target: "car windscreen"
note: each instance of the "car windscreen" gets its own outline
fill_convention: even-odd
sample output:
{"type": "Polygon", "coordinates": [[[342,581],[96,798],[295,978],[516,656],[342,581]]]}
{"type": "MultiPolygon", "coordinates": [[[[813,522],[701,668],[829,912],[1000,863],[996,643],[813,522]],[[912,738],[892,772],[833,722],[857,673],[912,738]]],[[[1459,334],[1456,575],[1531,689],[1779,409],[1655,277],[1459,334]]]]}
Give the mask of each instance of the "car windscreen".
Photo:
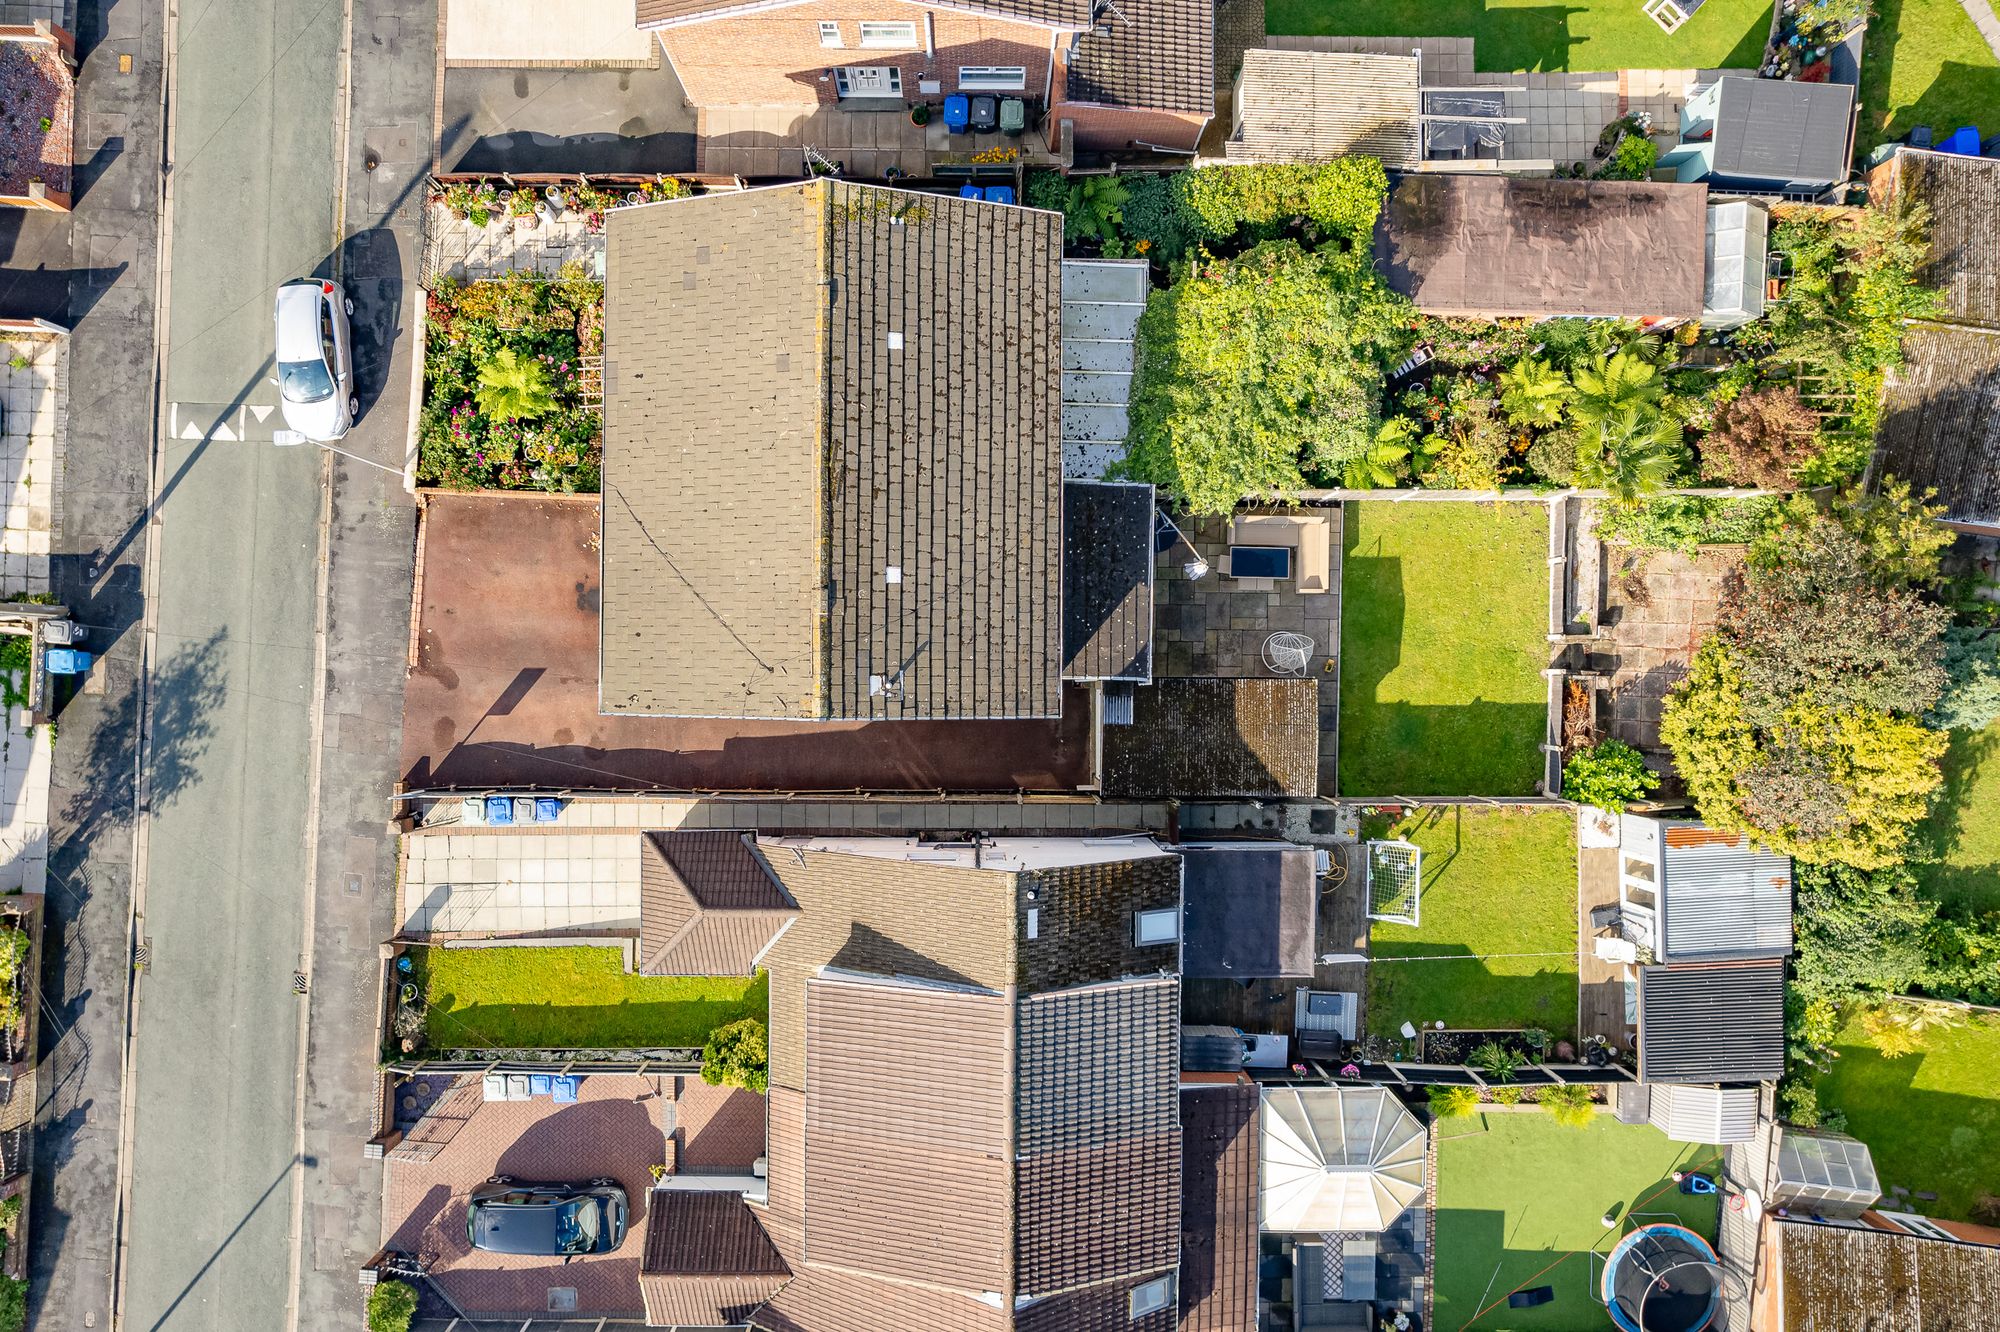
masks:
{"type": "Polygon", "coordinates": [[[557,1216],[556,1233],[558,1251],[568,1253],[592,1252],[597,1242],[600,1225],[600,1203],[595,1197],[572,1201],[562,1206],[557,1216]]]}
{"type": "Polygon", "coordinates": [[[331,397],[335,391],[335,385],[325,363],[319,360],[278,362],[280,393],[289,401],[305,403],[321,402],[331,397]]]}

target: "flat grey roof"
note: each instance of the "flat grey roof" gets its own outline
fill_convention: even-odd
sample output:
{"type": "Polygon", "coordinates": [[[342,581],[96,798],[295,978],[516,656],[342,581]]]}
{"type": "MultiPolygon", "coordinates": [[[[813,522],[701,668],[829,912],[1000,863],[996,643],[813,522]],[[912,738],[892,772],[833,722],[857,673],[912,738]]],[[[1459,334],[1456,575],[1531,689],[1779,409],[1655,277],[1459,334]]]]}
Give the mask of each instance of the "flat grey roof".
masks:
{"type": "Polygon", "coordinates": [[[1183,846],[1183,976],[1197,978],[1240,980],[1311,976],[1313,972],[1318,890],[1312,850],[1287,844],[1249,843],[1183,846]]]}
{"type": "Polygon", "coordinates": [[[1805,83],[1729,75],[1722,79],[1714,136],[1714,170],[1719,173],[1762,180],[1835,182],[1847,176],[1854,89],[1842,83],[1805,83]]]}

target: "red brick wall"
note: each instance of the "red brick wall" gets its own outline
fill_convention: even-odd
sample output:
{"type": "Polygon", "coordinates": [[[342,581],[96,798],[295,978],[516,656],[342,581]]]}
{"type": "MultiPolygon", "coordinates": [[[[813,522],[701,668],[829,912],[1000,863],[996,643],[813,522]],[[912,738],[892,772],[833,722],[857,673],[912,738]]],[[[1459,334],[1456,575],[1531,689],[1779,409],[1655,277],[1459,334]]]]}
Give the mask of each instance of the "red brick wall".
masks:
{"type": "Polygon", "coordinates": [[[1138,143],[1191,151],[1196,146],[1207,117],[1195,114],[1058,103],[1050,119],[1052,126],[1066,120],[1073,121],[1078,148],[1102,151],[1123,150],[1138,143]]]}
{"type": "Polygon", "coordinates": [[[660,30],[662,41],[691,103],[697,106],[830,104],[838,99],[831,69],[837,66],[896,66],[901,70],[903,100],[920,101],[919,81],[926,78],[940,80],[943,94],[958,92],[957,71],[961,65],[1022,66],[1028,71],[1022,96],[1039,102],[1047,85],[1051,36],[1048,29],[1029,24],[954,12],[932,11],[934,55],[924,54],[925,8],[895,0],[831,0],[660,30]],[[863,20],[914,22],[918,41],[912,50],[860,47],[859,23],[863,20]],[[840,23],[844,45],[839,49],[821,46],[817,26],[822,20],[840,23]]]}

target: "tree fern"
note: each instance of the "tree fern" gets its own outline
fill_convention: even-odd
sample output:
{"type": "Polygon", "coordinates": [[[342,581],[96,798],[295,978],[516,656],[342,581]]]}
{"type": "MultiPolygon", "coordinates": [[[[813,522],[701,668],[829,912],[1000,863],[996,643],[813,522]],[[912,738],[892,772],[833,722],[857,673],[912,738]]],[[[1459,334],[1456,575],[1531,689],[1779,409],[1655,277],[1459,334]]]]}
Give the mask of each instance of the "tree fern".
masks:
{"type": "Polygon", "coordinates": [[[524,357],[512,347],[502,349],[479,370],[474,396],[482,413],[496,419],[531,420],[547,414],[556,405],[546,366],[531,357],[524,357]]]}
{"type": "Polygon", "coordinates": [[[1577,368],[1574,373],[1575,394],[1572,403],[1572,412],[1581,423],[1597,425],[1617,420],[1628,409],[1647,409],[1657,403],[1663,395],[1665,386],[1656,366],[1642,355],[1631,351],[1619,351],[1577,368]]]}
{"type": "Polygon", "coordinates": [[[1571,392],[1569,383],[1560,372],[1538,357],[1525,357],[1499,376],[1502,407],[1511,423],[1517,426],[1550,427],[1559,424],[1571,392]]]}

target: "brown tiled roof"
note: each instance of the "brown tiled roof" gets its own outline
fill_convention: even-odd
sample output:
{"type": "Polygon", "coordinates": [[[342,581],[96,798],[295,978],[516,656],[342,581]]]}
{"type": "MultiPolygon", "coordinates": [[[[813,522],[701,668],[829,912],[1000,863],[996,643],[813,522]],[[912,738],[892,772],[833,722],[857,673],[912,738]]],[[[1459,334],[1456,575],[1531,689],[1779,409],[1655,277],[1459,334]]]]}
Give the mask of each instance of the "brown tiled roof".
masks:
{"type": "Polygon", "coordinates": [[[1109,0],[1098,5],[1095,27],[1078,37],[1068,59],[1067,92],[1069,101],[1207,115],[1214,111],[1214,0],[1109,0]]]}
{"type": "Polygon", "coordinates": [[[1425,313],[1443,316],[1693,318],[1701,313],[1705,287],[1706,187],[1672,183],[1556,180],[1442,173],[1406,175],[1391,192],[1376,234],[1376,259],[1390,286],[1410,298],[1425,313]]]}
{"type": "Polygon", "coordinates": [[[737,1323],[776,1292],[791,1274],[756,1213],[740,1194],[726,1191],[654,1191],[648,1195],[648,1211],[640,1280],[649,1322],[656,1325],[737,1323]]]}
{"type": "Polygon", "coordinates": [[[1063,488],[1064,678],[1080,680],[1112,679],[1150,681],[1152,672],[1154,487],[1136,483],[1066,480],[1063,488]]]}
{"type": "Polygon", "coordinates": [[[2000,225],[2000,160],[1902,149],[1898,156],[1896,189],[1931,210],[1929,259],[1918,275],[1923,284],[1944,289],[1947,319],[2000,326],[2000,225]]]}
{"type": "Polygon", "coordinates": [[[608,227],[605,372],[602,699],[606,711],[715,716],[869,719],[1048,717],[1060,714],[1060,216],[1044,211],[818,180],[615,211],[608,227]]]}
{"type": "Polygon", "coordinates": [[[969,1295],[1010,1289],[1009,1039],[1010,1005],[1002,994],[835,975],[808,984],[808,1076],[806,1122],[806,1262],[950,1289],[969,1295]]]}
{"type": "Polygon", "coordinates": [[[1421,163],[1419,65],[1417,56],[1252,48],[1244,52],[1233,115],[1240,122],[1223,147],[1227,158],[1251,162],[1319,162],[1353,154],[1376,156],[1390,169],[1415,170],[1421,163]]]}
{"type": "Polygon", "coordinates": [[[1317,795],[1319,775],[1319,684],[1315,679],[1212,678],[1164,678],[1135,691],[1133,725],[1104,728],[1104,794],[1122,798],[1308,796],[1317,795]]]}
{"type": "Polygon", "coordinates": [[[1258,1201],[1257,1197],[1259,1093],[1253,1084],[1184,1088],[1180,1094],[1182,1130],[1182,1195],[1179,1287],[1182,1332],[1255,1332],[1257,1311],[1258,1201]]]}
{"type": "Polygon", "coordinates": [[[1166,855],[1029,872],[1018,876],[1021,916],[1032,906],[1038,913],[1037,939],[1021,938],[1017,945],[1017,982],[1026,993],[1115,978],[1175,971],[1179,962],[1177,944],[1139,945],[1135,942],[1134,915],[1137,911],[1178,907],[1181,895],[1181,862],[1178,856],[1166,855]]]}
{"type": "Polygon", "coordinates": [[[1173,1269],[1179,1236],[1178,986],[1171,955],[1128,969],[1131,903],[1116,901],[1115,884],[1145,901],[1178,896],[1177,858],[1162,855],[1102,868],[1017,873],[766,843],[760,850],[803,914],[772,951],[769,1229],[782,1248],[789,1226],[801,1224],[794,1280],[752,1319],[770,1332],[925,1331],[1169,1329],[1173,1320],[1128,1322],[1129,1291],[1136,1280],[1173,1269]],[[1118,928],[1114,936],[1068,957],[1065,967],[1094,956],[1118,977],[1139,969],[1153,976],[1022,995],[1016,949],[1030,879],[1044,916],[1037,935],[1068,926],[1057,904],[1072,890],[1118,928]],[[1013,1295],[1045,1297],[1013,1314],[1013,1295]]]}
{"type": "Polygon", "coordinates": [[[765,867],[750,834],[733,831],[688,830],[646,832],[641,867],[641,972],[650,975],[714,976],[747,974],[783,927],[798,915],[797,909],[765,867]]]}
{"type": "MultiPolygon", "coordinates": [[[[1074,30],[1087,26],[1091,20],[1092,0],[952,0],[936,8],[984,14],[1057,29],[1074,30]]],[[[637,27],[645,28],[686,24],[738,13],[787,7],[796,4],[798,0],[636,0],[637,27]]],[[[886,4],[897,4],[901,0],[882,0],[886,4]]]]}

